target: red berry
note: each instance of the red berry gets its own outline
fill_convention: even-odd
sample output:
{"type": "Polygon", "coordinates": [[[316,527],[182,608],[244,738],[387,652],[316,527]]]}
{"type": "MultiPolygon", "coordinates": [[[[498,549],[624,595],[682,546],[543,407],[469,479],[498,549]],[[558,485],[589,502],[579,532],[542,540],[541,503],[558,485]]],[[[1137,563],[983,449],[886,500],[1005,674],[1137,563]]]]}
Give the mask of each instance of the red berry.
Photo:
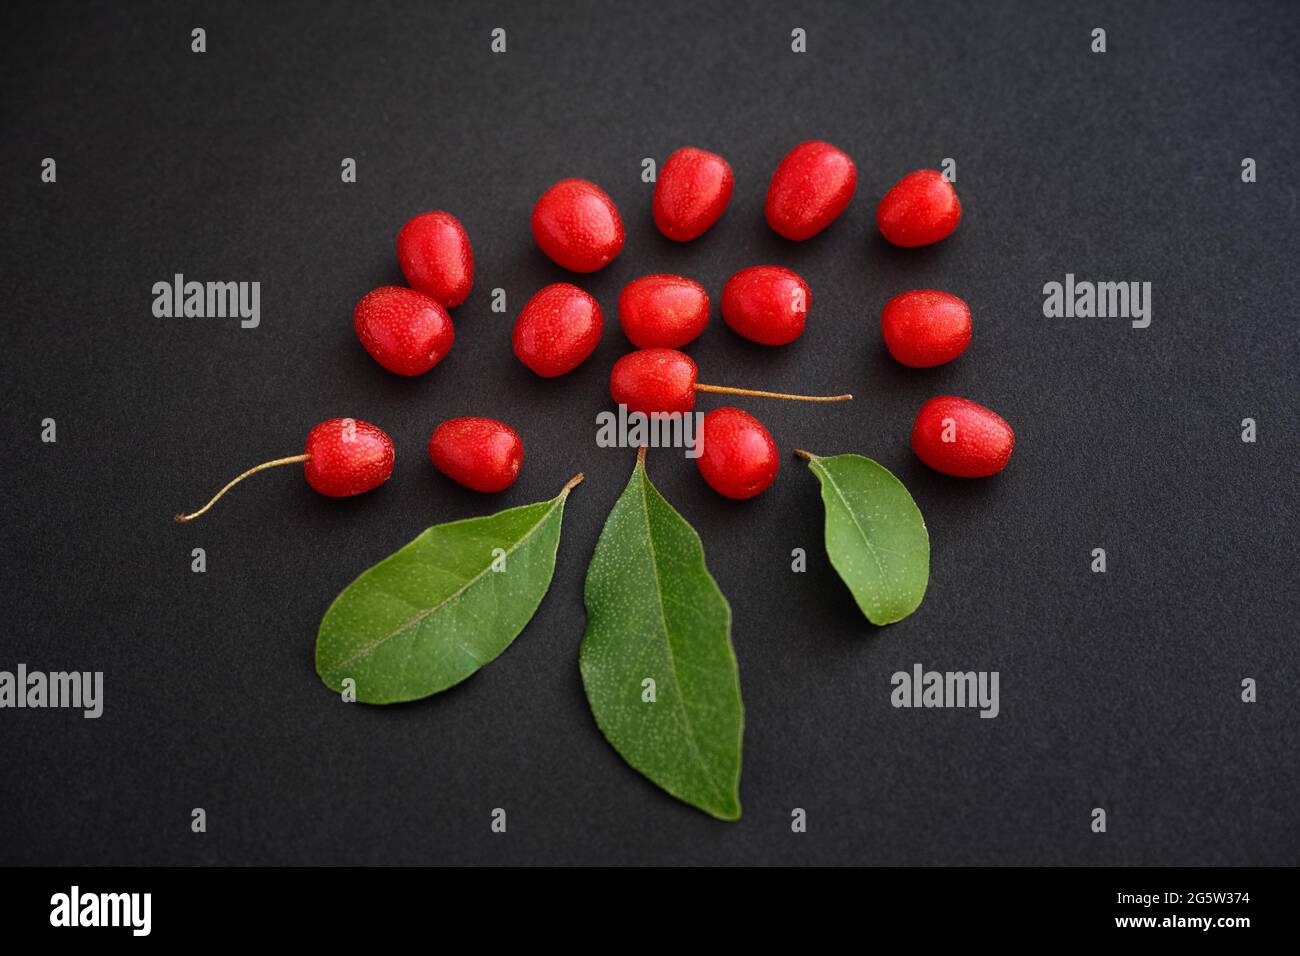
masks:
{"type": "Polygon", "coordinates": [[[668,274],[643,276],[627,284],[620,295],[618,306],[620,323],[629,340],[639,348],[661,347],[678,348],[692,341],[702,333],[708,323],[710,306],[708,294],[699,283],[684,277],[668,274]]]}
{"type": "Polygon", "coordinates": [[[520,361],[537,374],[544,377],[555,377],[569,372],[588,358],[597,347],[603,327],[602,311],[595,299],[578,287],[567,283],[555,283],[540,290],[525,304],[517,320],[513,334],[513,350],[520,361]]]}
{"type": "Polygon", "coordinates": [[[556,183],[539,198],[532,213],[531,225],[534,238],[543,252],[560,266],[575,272],[588,273],[601,269],[617,256],[624,244],[624,228],[617,209],[608,195],[594,183],[580,179],[567,179],[556,183]]]}
{"type": "Polygon", "coordinates": [[[856,167],[849,156],[831,144],[817,141],[810,141],[798,145],[785,156],[775,171],[768,190],[765,207],[766,219],[771,228],[789,240],[805,240],[819,233],[844,212],[853,197],[857,182],[856,167]]]}
{"type": "Polygon", "coordinates": [[[610,379],[610,392],[614,402],[627,406],[629,412],[653,413],[658,412],[690,412],[695,404],[696,364],[687,354],[668,348],[647,348],[630,353],[620,358],[613,367],[610,379]]]}
{"type": "Polygon", "coordinates": [[[712,227],[725,211],[734,190],[734,178],[730,165],[720,155],[692,147],[684,147],[671,154],[658,174],[653,200],[653,216],[656,226],[667,238],[681,242],[695,239],[712,227]]]}
{"type": "Polygon", "coordinates": [[[956,229],[961,217],[961,205],[954,188],[939,172],[932,170],[919,170],[906,175],[885,194],[877,208],[877,223],[881,232],[889,242],[902,247],[916,247],[935,243],[947,237],[956,229]]]}
{"type": "Polygon", "coordinates": [[[437,301],[418,291],[396,286],[386,286],[373,290],[359,301],[354,311],[354,328],[359,339],[371,356],[386,369],[402,375],[413,376],[426,372],[437,364],[451,349],[454,339],[454,327],[446,309],[437,301]]]}
{"type": "Polygon", "coordinates": [[[704,418],[702,428],[702,451],[696,462],[702,476],[713,489],[724,496],[735,499],[751,498],[765,490],[775,479],[779,466],[777,447],[769,432],[756,418],[738,408],[724,407],[708,413],[704,418]]]}
{"type": "Polygon", "coordinates": [[[453,308],[463,303],[469,294],[473,281],[473,259],[471,245],[465,229],[456,217],[447,212],[435,211],[417,215],[404,225],[397,236],[397,253],[400,266],[409,285],[434,299],[446,308],[453,308]]]}
{"type": "Polygon", "coordinates": [[[971,314],[967,303],[956,295],[936,290],[913,290],[901,294],[890,300],[883,309],[881,319],[883,337],[890,354],[899,362],[907,366],[921,368],[936,366],[955,359],[967,348],[971,338],[971,314]]]}
{"type": "Polygon", "coordinates": [[[721,310],[725,323],[743,337],[765,345],[782,345],[797,339],[803,331],[811,300],[810,289],[801,277],[789,269],[771,265],[746,268],[733,275],[724,286],[721,310]]]}
{"type": "Polygon", "coordinates": [[[310,457],[303,464],[305,478],[315,491],[331,497],[344,497],[356,495],[376,488],[391,476],[394,460],[394,446],[388,435],[377,426],[348,417],[321,422],[310,431],[306,439],[305,452],[310,457]]]}
{"type": "Polygon", "coordinates": [[[1007,465],[1015,443],[1014,431],[1009,424],[992,410],[966,399],[954,396],[940,396],[927,401],[919,411],[912,431],[911,442],[913,450],[924,463],[942,473],[959,477],[985,477],[999,472],[1007,465]]]}
{"type": "Polygon", "coordinates": [[[494,419],[478,417],[464,417],[445,420],[434,430],[428,445],[428,453],[434,465],[453,480],[473,490],[490,493],[505,490],[515,481],[523,461],[523,445],[517,433],[507,425],[494,419]]]}

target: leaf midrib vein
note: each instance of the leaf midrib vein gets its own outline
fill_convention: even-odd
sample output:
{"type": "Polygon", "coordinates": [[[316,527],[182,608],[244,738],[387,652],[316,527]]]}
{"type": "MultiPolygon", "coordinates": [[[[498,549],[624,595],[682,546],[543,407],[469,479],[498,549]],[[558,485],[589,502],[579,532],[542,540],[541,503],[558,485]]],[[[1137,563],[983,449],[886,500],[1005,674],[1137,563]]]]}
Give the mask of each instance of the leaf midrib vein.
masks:
{"type": "MultiPolygon", "coordinates": [[[[363,657],[367,656],[393,638],[413,628],[427,617],[454,601],[492,569],[493,560],[458,589],[435,605],[422,611],[402,625],[334,665],[331,669],[336,671],[349,666],[363,657]]],[[[534,525],[517,541],[504,552],[503,557],[510,556],[532,537],[553,513],[560,500],[556,499],[534,525]]]]}
{"type": "Polygon", "coordinates": [[[714,795],[726,803],[726,794],[719,789],[696,743],[695,734],[686,709],[669,631],[663,600],[663,591],[660,579],[656,552],[651,531],[647,492],[648,478],[643,474],[640,481],[642,502],[646,531],[646,539],[650,552],[652,568],[654,572],[655,590],[665,642],[669,665],[677,690],[676,696],[683,722],[687,731],[687,739],[690,751],[714,795]]]}
{"type": "Polygon", "coordinates": [[[820,467],[827,481],[845,508],[863,540],[877,567],[883,585],[888,584],[888,579],[884,571],[875,547],[862,526],[858,521],[857,517],[849,502],[839,488],[834,478],[825,467],[820,467]]]}

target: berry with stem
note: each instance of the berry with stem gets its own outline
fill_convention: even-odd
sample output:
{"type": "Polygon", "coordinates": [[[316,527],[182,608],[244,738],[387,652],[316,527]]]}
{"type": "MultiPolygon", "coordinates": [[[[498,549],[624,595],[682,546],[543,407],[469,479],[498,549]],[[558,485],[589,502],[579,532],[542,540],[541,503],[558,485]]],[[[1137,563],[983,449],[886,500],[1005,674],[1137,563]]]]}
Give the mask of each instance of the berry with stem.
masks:
{"type": "Polygon", "coordinates": [[[178,522],[189,522],[201,516],[237,484],[253,474],[276,467],[302,463],[306,481],[317,492],[330,497],[347,497],[363,493],[379,486],[391,476],[394,460],[393,443],[387,434],[377,426],[351,418],[339,418],[321,422],[308,433],[303,454],[275,459],[250,468],[229,482],[205,505],[193,513],[175,516],[178,522]]]}
{"type": "Polygon", "coordinates": [[[811,396],[697,383],[698,366],[691,357],[677,350],[661,348],[649,348],[629,353],[618,360],[611,371],[610,392],[615,403],[625,405],[629,411],[649,414],[657,412],[688,412],[694,409],[696,392],[815,402],[838,402],[852,399],[852,395],[811,396]]]}

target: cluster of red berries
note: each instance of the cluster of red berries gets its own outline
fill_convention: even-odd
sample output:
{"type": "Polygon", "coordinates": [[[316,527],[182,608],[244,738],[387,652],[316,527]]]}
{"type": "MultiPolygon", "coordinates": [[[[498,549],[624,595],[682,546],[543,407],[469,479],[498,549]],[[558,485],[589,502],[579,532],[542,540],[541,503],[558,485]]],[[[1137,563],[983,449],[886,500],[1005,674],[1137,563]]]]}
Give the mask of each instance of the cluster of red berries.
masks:
{"type": "MultiPolygon", "coordinates": [[[[419,215],[405,224],[397,236],[397,259],[410,287],[384,286],[362,297],[354,311],[354,331],[367,352],[386,369],[408,377],[428,372],[448,354],[456,337],[449,310],[463,304],[473,285],[473,254],[468,234],[455,215],[437,210],[419,215]]],[[[617,301],[620,325],[637,350],[617,360],[610,376],[611,397],[635,413],[687,413],[694,408],[696,391],[818,401],[840,401],[852,396],[799,396],[698,383],[696,362],[679,350],[704,332],[710,313],[710,297],[699,283],[678,275],[649,275],[628,282],[617,301]]],[[[798,144],[778,165],[766,194],[765,217],[772,229],[789,240],[804,241],[820,233],[846,210],[857,188],[857,170],[849,156],[828,142],[798,144]]],[[[583,179],[564,179],[546,190],[533,208],[530,228],[542,252],[573,273],[593,273],[615,260],[624,245],[624,225],[614,202],[598,185],[583,179]]],[[[562,282],[545,286],[526,302],[515,323],[511,347],[521,362],[543,378],[565,375],[588,359],[599,343],[604,320],[597,300],[574,284],[562,282]]],[[[923,462],[944,473],[962,476],[990,475],[1004,468],[1015,440],[1010,426],[987,408],[954,396],[940,396],[923,405],[913,428],[912,447],[923,462]]],[[[392,440],[376,426],[350,419],[333,419],[311,430],[304,454],[256,466],[226,487],[265,467],[301,461],[311,487],[331,497],[360,494],[388,480],[394,459],[392,440]]],[[[684,243],[702,235],[724,214],[734,192],[734,174],[723,156],[688,146],[671,154],[658,175],[653,200],[653,222],[667,238],[684,243]]],[[[780,346],[796,340],[803,332],[813,294],[801,276],[781,266],[761,265],[738,270],[723,286],[721,318],[734,332],[761,345],[780,346]]],[[[749,498],[769,487],[779,468],[776,444],[762,423],[742,410],[726,406],[704,416],[698,467],[706,482],[726,497],[749,498]]],[[[950,361],[962,353],[971,339],[970,310],[962,300],[945,292],[919,289],[889,301],[882,315],[883,338],[893,358],[908,366],[927,367],[950,361]]],[[[446,475],[472,489],[495,493],[513,484],[523,460],[523,444],[510,426],[488,418],[459,418],[439,424],[427,446],[432,463],[446,475]]],[[[937,172],[922,169],[906,176],[887,192],[877,208],[876,223],[887,241],[906,248],[927,245],[950,236],[960,221],[961,205],[951,184],[937,172]]]]}

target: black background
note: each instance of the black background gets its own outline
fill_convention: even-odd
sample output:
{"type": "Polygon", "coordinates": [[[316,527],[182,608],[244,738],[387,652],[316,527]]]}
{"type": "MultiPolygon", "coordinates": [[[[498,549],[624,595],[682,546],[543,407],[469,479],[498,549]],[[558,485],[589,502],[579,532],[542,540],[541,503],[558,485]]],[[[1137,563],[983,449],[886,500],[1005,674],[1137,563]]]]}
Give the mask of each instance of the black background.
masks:
{"type": "Polygon", "coordinates": [[[1296,151],[1299,24],[1295,4],[812,3],[799,5],[183,3],[5,6],[1,14],[4,506],[1,668],[104,670],[105,716],[93,721],[68,711],[0,711],[0,863],[1294,863],[1300,858],[1296,620],[1296,151]],[[746,713],[741,822],[724,825],[668,797],[627,768],[594,727],[577,674],[584,569],[634,456],[593,443],[610,363],[628,349],[613,309],[625,281],[658,270],[694,276],[716,296],[712,326],[690,349],[706,382],[858,395],[843,407],[749,402],[785,452],[776,485],[746,504],[721,499],[673,452],[651,454],[651,478],[702,535],[711,569],[731,603],[746,713]],[[500,659],[453,691],[388,709],[342,704],[313,674],[314,631],[331,598],[357,574],[432,523],[550,497],[579,469],[589,477],[570,499],[553,587],[532,623],[500,659]],[[871,455],[903,478],[927,518],[933,549],[929,594],[916,615],[884,630],[867,625],[823,555],[819,490],[792,448],[871,455]],[[573,278],[541,256],[527,230],[535,197],[562,176],[591,177],[614,197],[629,229],[623,254],[600,274],[575,279],[606,308],[606,334],[592,360],[560,380],[536,379],[509,352],[513,316],[541,284],[573,278]],[[421,379],[393,377],[364,354],[351,329],[352,304],[374,286],[399,281],[392,240],[410,214],[453,210],[473,237],[477,277],[448,360],[421,379]],[[342,502],[314,495],[295,468],[256,477],[193,526],[171,522],[249,464],[299,451],[312,424],[339,415],[380,423],[398,443],[395,476],[378,492],[342,502]],[[762,222],[765,185],[783,153],[809,137],[834,141],[859,163],[859,191],[847,214],[811,242],[787,243],[762,222]],[[949,480],[919,465],[907,445],[916,408],[938,393],[963,394],[1004,414],[1019,437],[1009,469],[990,481],[949,480]],[[697,242],[677,246],[654,231],[640,162],[689,143],[723,153],[736,170],[736,196],[721,223],[697,242]],[[765,261],[796,268],[814,289],[808,331],[792,346],[770,350],[739,339],[716,316],[716,297],[733,270],[765,261]],[[879,340],[879,308],[900,290],[948,288],[972,304],[975,340],[959,361],[925,372],[894,365],[879,340]],[[503,418],[521,431],[528,455],[517,485],[489,498],[434,473],[423,447],[439,420],[468,413],[503,418]],[[965,217],[951,240],[919,251],[889,248],[873,227],[876,201],[900,175],[954,157],[965,217]],[[1001,716],[890,707],[891,673],[925,667],[1001,672],[1001,716]],[[193,279],[262,282],[262,324],[152,317],[152,284],[180,272],[193,279]],[[1043,318],[1042,285],[1065,276],[1153,283],[1153,321],[1043,318]],[[1091,807],[1108,809],[1108,833],[1089,832],[1091,807]],[[489,832],[492,808],[508,809],[508,834],[489,832]],[[790,833],[791,808],[807,809],[808,833],[790,833]],[[492,28],[508,30],[508,53],[489,52],[492,28]],[[1258,680],[1259,703],[1240,702],[1242,678],[1258,680]],[[58,160],[57,184],[39,182],[43,157],[58,160]],[[42,418],[57,419],[58,444],[40,442],[42,418]],[[340,182],[342,158],[357,158],[358,183],[340,182]],[[206,808],[208,833],[190,832],[191,808],[206,808]],[[1106,575],[1088,570],[1093,547],[1108,551],[1106,575]],[[1258,419],[1259,442],[1240,441],[1242,418],[1258,419]],[[808,549],[808,573],[790,573],[794,547],[808,549]],[[493,287],[508,291],[508,313],[489,311],[493,287]],[[1245,156],[1259,161],[1259,182],[1240,182],[1245,156]],[[208,573],[190,572],[193,547],[207,549],[208,573]],[[189,52],[195,26],[207,29],[208,53],[189,52]],[[808,53],[790,52],[792,28],[807,30],[808,53]],[[1088,50],[1096,26],[1109,34],[1104,56],[1088,50]]]}

